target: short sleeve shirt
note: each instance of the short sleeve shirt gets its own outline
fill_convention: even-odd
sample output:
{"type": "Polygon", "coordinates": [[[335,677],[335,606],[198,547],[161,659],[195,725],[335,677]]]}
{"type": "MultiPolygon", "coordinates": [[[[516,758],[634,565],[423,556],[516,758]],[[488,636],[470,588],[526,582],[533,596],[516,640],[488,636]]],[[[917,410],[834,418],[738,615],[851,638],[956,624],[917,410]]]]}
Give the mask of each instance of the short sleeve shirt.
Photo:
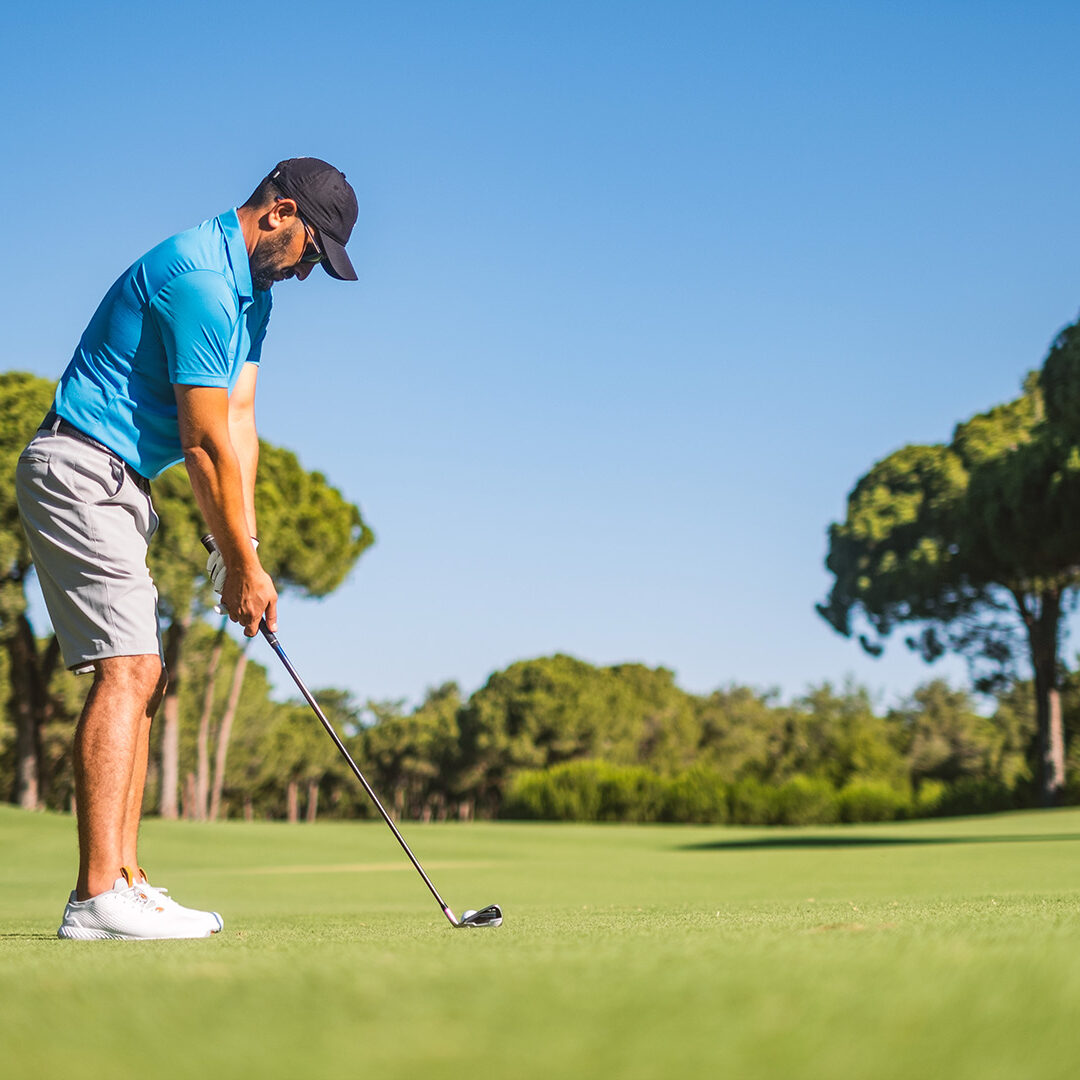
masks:
{"type": "Polygon", "coordinates": [[[143,476],[152,478],[182,459],[174,385],[233,388],[245,363],[259,363],[272,302],[270,291],[253,290],[248,255],[235,209],[160,243],[130,267],[112,286],[90,321],[56,391],[55,408],[58,414],[114,451],[143,476]]]}

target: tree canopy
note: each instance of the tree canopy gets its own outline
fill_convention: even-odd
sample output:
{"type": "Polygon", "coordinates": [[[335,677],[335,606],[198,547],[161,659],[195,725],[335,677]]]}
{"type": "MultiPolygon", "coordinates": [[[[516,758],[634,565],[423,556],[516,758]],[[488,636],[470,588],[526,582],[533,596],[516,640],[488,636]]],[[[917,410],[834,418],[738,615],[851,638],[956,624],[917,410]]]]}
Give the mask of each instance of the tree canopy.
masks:
{"type": "Polygon", "coordinates": [[[842,635],[857,632],[865,649],[877,655],[895,627],[904,623],[913,629],[907,643],[930,662],[952,649],[970,659],[980,688],[1001,687],[1017,674],[1017,662],[1025,657],[1034,675],[1044,799],[1053,803],[1064,786],[1064,742],[1058,691],[1061,612],[1074,602],[1080,574],[1074,525],[1080,505],[1080,428],[1076,428],[1080,373],[1076,326],[1070,326],[1055,340],[1041,372],[1027,376],[1021,397],[959,423],[949,444],[904,446],[873,466],[851,491],[845,520],[830,526],[826,564],[835,582],[819,613],[842,635]]]}

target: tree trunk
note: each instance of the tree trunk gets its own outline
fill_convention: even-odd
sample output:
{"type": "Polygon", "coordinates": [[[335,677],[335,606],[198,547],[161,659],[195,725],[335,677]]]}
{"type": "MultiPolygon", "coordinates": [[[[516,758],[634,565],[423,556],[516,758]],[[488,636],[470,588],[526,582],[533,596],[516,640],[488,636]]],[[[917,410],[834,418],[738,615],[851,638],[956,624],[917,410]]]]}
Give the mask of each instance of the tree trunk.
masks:
{"type": "Polygon", "coordinates": [[[48,694],[42,678],[36,640],[25,613],[20,613],[15,620],[14,633],[6,640],[10,659],[11,709],[16,729],[16,770],[14,800],[23,809],[39,809],[42,804],[42,763],[41,730],[48,711],[48,694]]]}
{"type": "Polygon", "coordinates": [[[179,692],[184,676],[183,644],[193,616],[189,612],[180,618],[175,618],[169,625],[165,638],[165,662],[169,680],[163,705],[164,724],[161,754],[161,785],[159,809],[161,817],[175,820],[178,816],[179,756],[179,692]]]}
{"type": "Polygon", "coordinates": [[[309,780],[307,787],[306,821],[313,824],[316,821],[318,808],[319,786],[318,781],[313,780],[309,780]]]}
{"type": "Polygon", "coordinates": [[[40,701],[41,711],[37,723],[37,732],[36,751],[38,759],[38,778],[39,802],[42,807],[47,806],[52,784],[55,778],[48,768],[44,745],[44,737],[48,726],[57,715],[58,703],[50,689],[53,676],[62,659],[57,637],[54,633],[38,662],[38,681],[40,688],[40,701]]]}
{"type": "Polygon", "coordinates": [[[287,800],[287,822],[294,824],[299,822],[299,782],[293,778],[288,781],[286,792],[287,800]]]}
{"type": "Polygon", "coordinates": [[[195,773],[189,771],[185,776],[182,795],[182,815],[185,820],[197,820],[198,808],[196,802],[197,781],[195,773]]]}
{"type": "Polygon", "coordinates": [[[246,668],[248,661],[248,648],[252,639],[245,639],[244,646],[234,669],[225,710],[218,733],[215,760],[213,784],[210,802],[209,815],[210,820],[217,820],[220,813],[229,742],[242,688],[246,668]]]}
{"type": "Polygon", "coordinates": [[[207,820],[210,783],[209,750],[209,736],[216,686],[216,678],[224,648],[225,635],[227,615],[222,621],[208,661],[206,686],[204,694],[197,737],[197,773],[195,799],[195,815],[198,820],[207,820]]]}
{"type": "Polygon", "coordinates": [[[1060,617],[1060,591],[1048,590],[1040,595],[1038,615],[1028,615],[1027,623],[1036,695],[1037,740],[1040,795],[1042,806],[1057,806],[1064,791],[1065,779],[1065,759],[1064,732],[1058,678],[1058,656],[1060,617]]]}

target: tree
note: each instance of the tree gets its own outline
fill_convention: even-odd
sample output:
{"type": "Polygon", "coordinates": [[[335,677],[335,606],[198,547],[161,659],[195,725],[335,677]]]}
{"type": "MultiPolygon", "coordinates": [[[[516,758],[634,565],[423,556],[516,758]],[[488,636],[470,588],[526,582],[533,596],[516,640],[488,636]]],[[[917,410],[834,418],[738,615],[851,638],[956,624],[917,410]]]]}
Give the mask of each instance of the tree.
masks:
{"type": "Polygon", "coordinates": [[[1065,441],[1045,419],[1039,378],[1028,376],[1022,397],[959,424],[949,445],[905,446],[874,466],[851,491],[845,522],[830,525],[827,567],[836,578],[829,598],[816,609],[838,632],[850,637],[857,618],[870,628],[859,639],[868,652],[879,656],[885,640],[898,624],[915,624],[917,632],[906,640],[929,663],[951,650],[968,657],[979,689],[999,688],[1015,677],[1017,661],[1025,655],[1034,675],[1042,799],[1047,806],[1058,800],[1064,785],[1064,746],[1059,693],[1059,640],[1062,612],[1071,604],[1080,581],[1068,521],[1076,506],[1076,469],[1065,441]]]}
{"type": "Polygon", "coordinates": [[[368,703],[368,710],[376,721],[364,730],[363,757],[372,767],[375,790],[388,793],[396,816],[429,819],[447,816],[449,804],[457,792],[460,692],[456,683],[451,682],[429,689],[422,704],[407,715],[398,703],[368,703]]]}
{"type": "Polygon", "coordinates": [[[700,731],[697,760],[715,770],[728,784],[744,778],[762,779],[769,773],[769,757],[772,734],[780,720],[779,716],[784,710],[777,705],[778,691],[758,692],[749,687],[733,685],[713,692],[706,697],[696,699],[695,703],[700,731]]]}
{"type": "MultiPolygon", "coordinates": [[[[320,785],[329,777],[341,772],[339,753],[306,704],[295,704],[278,710],[272,723],[266,728],[260,741],[261,781],[263,786],[279,792],[284,784],[286,819],[293,824],[299,820],[299,799],[301,788],[306,792],[307,820],[312,823],[316,817],[320,785]]],[[[336,692],[315,694],[330,721],[342,699],[336,692]]]]}
{"type": "Polygon", "coordinates": [[[994,721],[977,714],[968,693],[951,688],[944,680],[937,679],[918,688],[903,705],[890,711],[889,722],[896,728],[901,749],[907,761],[911,781],[917,788],[924,780],[935,779],[950,783],[965,777],[988,778],[1000,773],[1002,764],[1001,746],[1004,741],[994,721]]]}
{"type": "Polygon", "coordinates": [[[825,780],[838,790],[853,780],[882,781],[898,789],[907,786],[907,772],[903,758],[891,737],[889,724],[875,713],[868,691],[862,687],[847,685],[840,694],[828,682],[811,689],[790,708],[777,711],[782,720],[770,739],[768,766],[764,779],[777,786],[799,775],[825,780]]]}
{"type": "Polygon", "coordinates": [[[700,728],[693,700],[675,685],[672,671],[630,663],[601,669],[572,657],[560,654],[551,657],[522,661],[494,674],[460,712],[463,783],[474,793],[480,813],[495,813],[509,777],[517,770],[543,768],[580,758],[598,758],[618,764],[650,764],[665,772],[692,762],[700,741],[700,728]]]}
{"type": "Polygon", "coordinates": [[[0,487],[0,642],[8,656],[11,692],[7,706],[15,732],[16,780],[12,799],[25,808],[36,808],[42,803],[42,757],[41,732],[50,719],[54,702],[48,686],[61,661],[55,637],[43,646],[38,642],[28,617],[25,586],[33,564],[18,514],[12,480],[19,455],[51,405],[55,383],[27,373],[9,372],[0,374],[0,473],[7,479],[0,487]]]}
{"type": "MultiPolygon", "coordinates": [[[[373,543],[375,537],[358,510],[320,472],[306,472],[293,452],[261,441],[255,496],[259,522],[261,560],[282,593],[291,590],[310,597],[324,596],[340,585],[362,553],[373,543]]],[[[205,575],[206,554],[199,537],[206,531],[183,466],[165,471],[154,483],[154,500],[161,524],[150,546],[149,563],[158,589],[170,679],[162,709],[164,731],[162,741],[160,811],[164,817],[176,817],[179,771],[180,697],[187,671],[183,650],[192,621],[208,611],[214,599],[205,575]]],[[[199,752],[203,764],[193,785],[196,814],[207,815],[208,808],[202,794],[208,790],[209,746],[203,745],[199,752]]],[[[227,754],[228,725],[221,725],[226,741],[220,755],[227,754]]],[[[212,685],[203,692],[212,698],[212,685]]],[[[209,724],[203,737],[209,741],[209,724]]]]}

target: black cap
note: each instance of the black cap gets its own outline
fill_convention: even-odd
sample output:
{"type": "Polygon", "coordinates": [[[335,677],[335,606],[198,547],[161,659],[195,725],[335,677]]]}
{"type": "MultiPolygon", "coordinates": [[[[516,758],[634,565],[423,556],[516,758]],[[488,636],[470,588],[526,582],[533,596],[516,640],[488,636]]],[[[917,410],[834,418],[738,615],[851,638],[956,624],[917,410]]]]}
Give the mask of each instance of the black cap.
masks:
{"type": "Polygon", "coordinates": [[[358,207],[355,193],[342,172],[320,158],[300,157],[280,161],[269,178],[283,194],[295,201],[304,220],[317,229],[324,256],[322,264],[327,273],[340,280],[357,280],[357,275],[344,247],[350,236],[358,215],[358,207]]]}

